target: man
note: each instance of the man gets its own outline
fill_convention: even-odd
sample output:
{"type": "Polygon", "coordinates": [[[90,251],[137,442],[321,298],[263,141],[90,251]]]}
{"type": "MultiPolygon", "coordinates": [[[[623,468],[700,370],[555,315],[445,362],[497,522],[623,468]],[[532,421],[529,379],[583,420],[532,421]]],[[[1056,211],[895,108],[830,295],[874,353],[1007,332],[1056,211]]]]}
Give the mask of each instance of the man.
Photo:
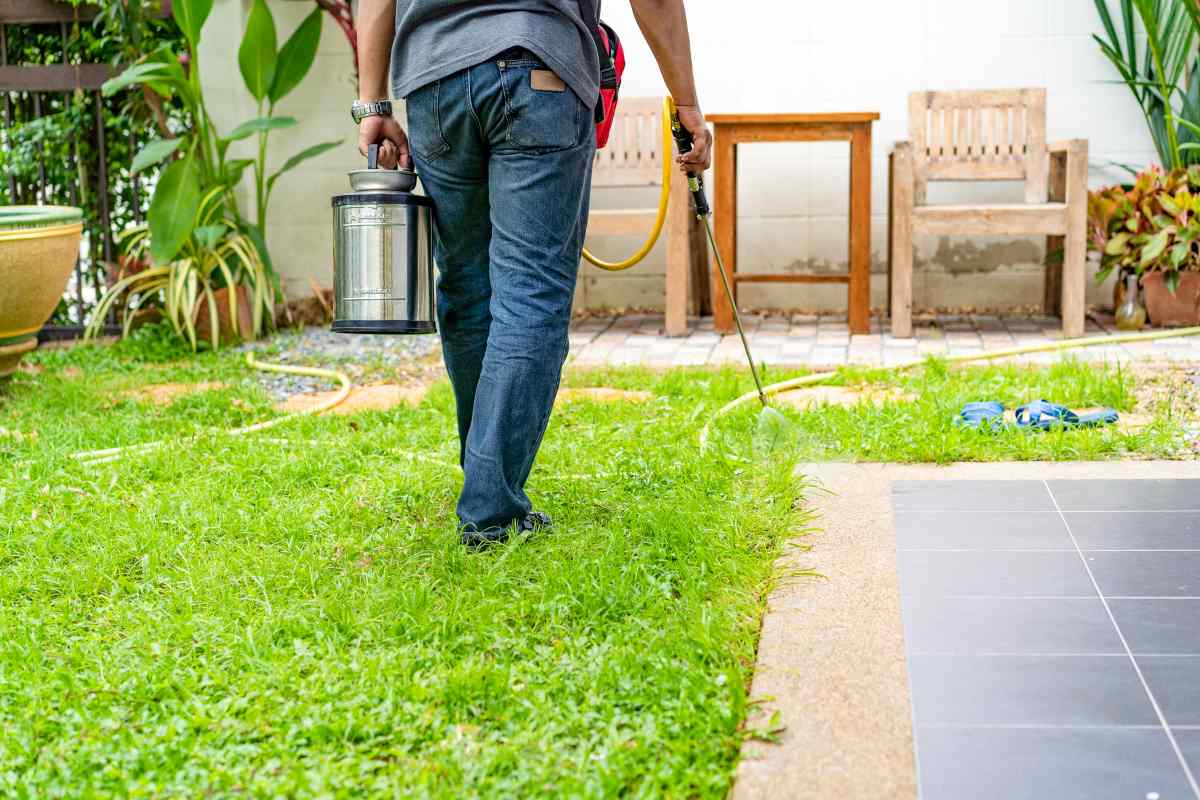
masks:
{"type": "MultiPolygon", "coordinates": [[[[360,0],[358,7],[359,97],[352,110],[360,126],[359,149],[379,143],[381,166],[415,166],[435,207],[438,317],[445,362],[455,393],[464,483],[457,507],[462,543],[475,548],[504,540],[514,531],[549,527],[549,517],[533,510],[524,488],[552,409],[568,347],[568,325],[588,213],[591,166],[595,150],[593,109],[598,101],[599,70],[597,50],[578,0],[360,0]],[[408,136],[391,115],[390,94],[407,99],[408,136]]],[[[678,158],[682,169],[700,173],[710,165],[711,139],[698,104],[683,0],[631,0],[634,13],[696,146],[678,158]]]]}

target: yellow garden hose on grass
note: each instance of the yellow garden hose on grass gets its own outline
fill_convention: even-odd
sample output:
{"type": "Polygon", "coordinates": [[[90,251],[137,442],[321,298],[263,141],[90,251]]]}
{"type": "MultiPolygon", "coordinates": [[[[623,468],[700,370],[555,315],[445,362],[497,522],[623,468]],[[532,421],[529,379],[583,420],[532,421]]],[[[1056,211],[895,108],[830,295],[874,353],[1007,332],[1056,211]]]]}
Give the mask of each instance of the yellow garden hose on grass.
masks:
{"type": "MultiPolygon", "coordinates": [[[[300,417],[320,414],[337,406],[349,396],[353,385],[345,372],[316,368],[259,362],[250,351],[246,353],[247,366],[258,370],[321,378],[336,382],[341,386],[335,395],[312,407],[251,425],[226,431],[229,436],[238,436],[270,429],[300,417]]],[[[170,442],[189,437],[178,437],[178,439],[160,440],[143,444],[74,453],[72,458],[89,465],[113,461],[127,455],[146,453],[159,448],[170,442]]],[[[194,439],[202,434],[196,433],[189,438],[194,439]]]]}
{"type": "Polygon", "coordinates": [[[598,258],[584,247],[582,254],[587,261],[597,267],[611,271],[619,271],[627,269],[642,261],[655,246],[664,226],[668,206],[672,173],[672,152],[671,119],[675,110],[673,99],[668,95],[663,102],[662,138],[660,151],[662,159],[662,186],[656,218],[651,233],[640,249],[627,259],[616,262],[608,262],[598,258]]]}

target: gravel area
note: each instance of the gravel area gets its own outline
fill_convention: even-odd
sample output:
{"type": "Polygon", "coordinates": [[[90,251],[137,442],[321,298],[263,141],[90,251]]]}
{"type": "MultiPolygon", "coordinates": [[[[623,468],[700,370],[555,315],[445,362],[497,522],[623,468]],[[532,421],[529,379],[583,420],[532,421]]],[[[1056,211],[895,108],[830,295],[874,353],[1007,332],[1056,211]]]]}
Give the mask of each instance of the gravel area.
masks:
{"type": "MultiPolygon", "coordinates": [[[[429,383],[442,374],[439,338],[435,335],[406,336],[360,335],[335,333],[325,327],[310,327],[300,330],[284,330],[266,340],[241,345],[238,350],[252,350],[264,361],[322,368],[336,367],[346,372],[356,384],[387,381],[407,386],[429,383]]],[[[277,402],[295,394],[329,390],[329,382],[321,379],[270,372],[256,372],[250,380],[260,386],[277,402]]]]}

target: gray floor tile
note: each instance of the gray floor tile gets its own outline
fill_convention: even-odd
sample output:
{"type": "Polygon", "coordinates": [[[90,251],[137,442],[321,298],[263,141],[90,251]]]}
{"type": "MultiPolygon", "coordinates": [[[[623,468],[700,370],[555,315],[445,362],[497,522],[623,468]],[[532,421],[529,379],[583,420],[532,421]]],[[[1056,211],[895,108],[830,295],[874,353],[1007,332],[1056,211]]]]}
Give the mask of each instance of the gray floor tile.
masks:
{"type": "Polygon", "coordinates": [[[1088,551],[1085,556],[1102,593],[1106,596],[1133,596],[1146,597],[1169,596],[1200,596],[1200,552],[1170,552],[1156,551],[1122,552],[1088,551]]]}
{"type": "Polygon", "coordinates": [[[1200,513],[1140,512],[1110,513],[1077,513],[1066,512],[1064,516],[1081,548],[1151,549],[1200,549],[1200,513]]]}
{"type": "Polygon", "coordinates": [[[903,608],[906,642],[910,651],[963,654],[1008,653],[1089,654],[1125,654],[1124,648],[1099,598],[1070,600],[1064,599],[927,598],[918,596],[904,598],[903,608]]]}
{"type": "Polygon", "coordinates": [[[961,552],[901,551],[898,556],[901,591],[905,595],[961,595],[1063,597],[1095,597],[1095,590],[1076,552],[961,552]]]}
{"type": "Polygon", "coordinates": [[[998,724],[1089,725],[1153,725],[1159,722],[1129,659],[1123,656],[963,656],[909,655],[914,719],[919,724],[942,723],[977,725],[998,724]]]}
{"type": "Polygon", "coordinates": [[[1062,480],[1047,482],[1062,511],[1148,510],[1200,510],[1200,480],[1062,480]]]}
{"type": "Polygon", "coordinates": [[[1027,729],[917,728],[922,800],[1023,800],[1027,798],[1054,798],[1058,800],[1096,800],[1106,798],[1177,800],[1194,798],[1178,760],[1163,730],[1123,729],[1027,729]]]}
{"type": "Polygon", "coordinates": [[[899,548],[952,548],[1001,550],[1012,549],[1053,549],[1074,550],[1074,545],[1059,514],[1053,511],[1014,515],[1010,512],[950,512],[896,511],[895,516],[896,541],[899,548]]]}
{"type": "Polygon", "coordinates": [[[999,481],[969,480],[939,481],[893,481],[892,486],[893,508],[898,511],[918,510],[941,511],[951,510],[974,511],[1051,511],[1056,510],[1042,481],[999,481]]]}
{"type": "Polygon", "coordinates": [[[1183,730],[1175,729],[1173,732],[1177,742],[1194,776],[1200,779],[1200,730],[1183,730]]]}
{"type": "Polygon", "coordinates": [[[1131,600],[1111,599],[1109,605],[1133,653],[1154,654],[1181,654],[1200,655],[1200,600],[1184,599],[1158,600],[1131,600]]]}
{"type": "Polygon", "coordinates": [[[1169,725],[1200,725],[1200,657],[1157,657],[1139,656],[1136,660],[1169,725]]]}

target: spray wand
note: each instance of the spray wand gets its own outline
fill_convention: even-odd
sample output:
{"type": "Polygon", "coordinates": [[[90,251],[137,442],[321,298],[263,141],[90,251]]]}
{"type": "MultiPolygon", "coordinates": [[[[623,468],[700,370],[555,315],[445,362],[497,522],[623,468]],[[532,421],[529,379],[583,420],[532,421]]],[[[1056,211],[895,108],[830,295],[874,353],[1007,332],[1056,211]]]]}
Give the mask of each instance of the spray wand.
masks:
{"type": "MultiPolygon", "coordinates": [[[[748,361],[762,406],[768,408],[766,397],[742,324],[730,281],[722,259],[721,253],[716,244],[709,216],[711,212],[708,203],[702,176],[688,172],[688,184],[697,217],[703,222],[715,259],[722,284],[732,310],[736,327],[748,361]]],[[[677,111],[673,110],[671,116],[671,131],[677,147],[681,154],[689,152],[693,148],[694,141],[693,134],[682,125],[677,111]]]]}

